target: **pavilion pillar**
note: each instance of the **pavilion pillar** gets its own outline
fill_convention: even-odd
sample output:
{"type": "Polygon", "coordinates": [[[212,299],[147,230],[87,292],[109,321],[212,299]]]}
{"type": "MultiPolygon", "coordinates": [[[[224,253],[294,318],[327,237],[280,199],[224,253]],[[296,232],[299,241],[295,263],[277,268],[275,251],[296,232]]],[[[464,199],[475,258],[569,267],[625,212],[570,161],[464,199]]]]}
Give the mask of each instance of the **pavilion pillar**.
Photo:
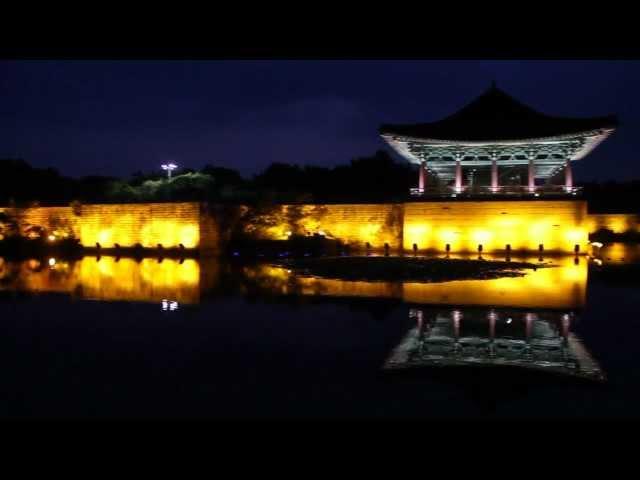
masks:
{"type": "Polygon", "coordinates": [[[571,167],[570,161],[571,162],[570,158],[565,159],[565,189],[568,191],[572,189],[573,187],[573,179],[571,167]]]}
{"type": "Polygon", "coordinates": [[[422,161],[420,164],[419,169],[419,182],[418,186],[420,193],[423,193],[426,186],[426,161],[422,161]]]}
{"type": "Polygon", "coordinates": [[[462,190],[462,174],[461,159],[458,157],[456,157],[455,174],[455,188],[456,192],[461,192],[462,190]]]}
{"type": "Polygon", "coordinates": [[[529,158],[528,171],[528,189],[530,192],[534,192],[535,188],[535,172],[534,159],[531,155],[529,158]]]}
{"type": "Polygon", "coordinates": [[[494,193],[498,191],[498,171],[497,160],[495,156],[492,157],[491,176],[491,189],[494,193]]]}

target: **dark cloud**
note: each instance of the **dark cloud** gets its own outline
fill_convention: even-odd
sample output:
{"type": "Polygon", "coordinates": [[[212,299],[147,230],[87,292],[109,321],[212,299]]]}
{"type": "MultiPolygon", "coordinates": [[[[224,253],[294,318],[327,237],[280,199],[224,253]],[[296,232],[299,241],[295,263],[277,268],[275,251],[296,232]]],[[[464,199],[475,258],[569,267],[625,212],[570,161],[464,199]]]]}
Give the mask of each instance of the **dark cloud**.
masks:
{"type": "Polygon", "coordinates": [[[634,156],[640,142],[635,134],[640,96],[636,87],[640,78],[640,62],[628,61],[221,61],[202,62],[172,61],[72,61],[0,62],[0,157],[19,156],[38,166],[54,166],[66,174],[81,175],[93,173],[127,175],[136,170],[148,170],[171,158],[186,166],[199,167],[207,163],[236,168],[245,174],[253,174],[271,162],[280,161],[332,166],[383,147],[376,130],[381,123],[432,121],[448,115],[482,92],[494,78],[503,89],[543,112],[560,115],[587,116],[619,113],[622,123],[620,130],[575,168],[578,179],[639,178],[640,170],[634,156]]]}

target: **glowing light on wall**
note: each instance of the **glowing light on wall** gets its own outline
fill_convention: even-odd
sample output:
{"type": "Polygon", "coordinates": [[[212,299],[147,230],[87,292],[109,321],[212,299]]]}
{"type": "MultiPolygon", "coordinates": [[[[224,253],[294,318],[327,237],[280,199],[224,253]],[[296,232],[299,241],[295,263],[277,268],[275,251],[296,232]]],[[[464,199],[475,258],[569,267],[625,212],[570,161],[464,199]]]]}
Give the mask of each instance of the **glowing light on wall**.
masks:
{"type": "Polygon", "coordinates": [[[415,202],[405,204],[404,211],[405,234],[403,244],[405,250],[410,251],[416,242],[421,249],[443,252],[447,243],[451,248],[451,252],[477,252],[479,244],[483,246],[483,253],[504,251],[508,243],[513,251],[537,251],[540,244],[544,245],[545,252],[557,252],[572,253],[576,244],[582,245],[581,252],[585,252],[588,244],[588,230],[583,220],[586,216],[586,204],[582,202],[567,201],[539,202],[515,201],[511,202],[499,201],[479,202],[415,202]],[[432,235],[421,235],[428,229],[432,235]]]}
{"type": "Polygon", "coordinates": [[[431,227],[428,223],[411,223],[409,224],[405,224],[404,229],[404,244],[413,246],[415,244],[421,249],[429,248],[431,244],[431,238],[433,233],[431,227]]]}
{"type": "Polygon", "coordinates": [[[83,245],[93,246],[97,243],[106,247],[113,247],[115,242],[124,247],[132,247],[139,244],[149,248],[154,248],[160,243],[166,248],[176,248],[181,244],[188,248],[198,248],[200,241],[200,212],[197,204],[193,203],[177,204],[101,205],[84,205],[79,227],[79,237],[83,245]]]}
{"type": "Polygon", "coordinates": [[[471,236],[473,239],[475,243],[484,245],[488,244],[493,236],[492,232],[485,230],[476,230],[472,231],[471,236]]]}

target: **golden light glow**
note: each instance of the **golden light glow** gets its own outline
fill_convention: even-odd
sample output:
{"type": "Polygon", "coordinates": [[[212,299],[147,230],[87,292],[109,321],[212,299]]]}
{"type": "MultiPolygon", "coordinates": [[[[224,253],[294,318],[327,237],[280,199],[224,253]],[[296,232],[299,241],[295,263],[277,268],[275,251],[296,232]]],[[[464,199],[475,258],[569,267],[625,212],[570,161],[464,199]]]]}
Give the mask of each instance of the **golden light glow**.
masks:
{"type": "Polygon", "coordinates": [[[576,243],[581,246],[581,252],[585,252],[588,245],[588,224],[580,219],[586,218],[586,206],[585,202],[556,201],[550,202],[502,201],[489,201],[485,202],[419,202],[405,204],[404,217],[404,250],[411,250],[415,242],[421,250],[444,251],[445,245],[449,244],[452,252],[475,252],[481,243],[484,252],[505,251],[507,243],[515,251],[538,251],[539,245],[543,245],[545,251],[572,253],[576,243]]]}
{"type": "Polygon", "coordinates": [[[56,240],[56,239],[55,235],[49,235],[48,238],[48,240],[52,242],[56,240]]]}
{"type": "MultiPolygon", "coordinates": [[[[527,270],[524,277],[506,277],[490,280],[469,280],[440,283],[405,283],[403,289],[403,299],[410,302],[436,304],[484,305],[547,308],[573,308],[583,306],[585,301],[588,270],[587,260],[581,258],[577,266],[572,257],[560,257],[551,262],[555,267],[538,269],[535,271],[527,270]]],[[[535,258],[517,259],[535,262],[535,258]]]]}
{"type": "Polygon", "coordinates": [[[93,246],[97,243],[105,247],[113,247],[116,243],[124,247],[132,247],[139,243],[146,248],[155,248],[159,243],[165,248],[175,248],[182,244],[186,248],[198,248],[200,240],[200,214],[197,204],[186,203],[182,204],[151,204],[129,205],[92,205],[84,206],[81,220],[79,224],[80,238],[82,245],[93,246]]]}
{"type": "MultiPolygon", "coordinates": [[[[483,252],[503,251],[508,243],[512,250],[536,251],[541,243],[546,251],[573,253],[575,244],[581,245],[581,252],[587,252],[587,234],[605,227],[619,234],[629,230],[640,231],[638,215],[614,214],[588,215],[584,201],[481,201],[455,202],[412,202],[401,204],[344,204],[279,206],[262,216],[263,221],[247,227],[257,238],[286,239],[294,232],[309,235],[318,233],[359,247],[368,242],[375,249],[381,249],[386,242],[394,249],[412,250],[415,243],[420,250],[444,251],[445,245],[450,244],[452,252],[475,252],[482,243],[483,252]]],[[[57,239],[73,234],[85,246],[113,247],[116,243],[124,247],[131,247],[139,243],[146,247],[155,248],[159,243],[166,248],[175,248],[181,244],[188,248],[197,248],[201,241],[218,242],[202,226],[204,222],[198,202],[189,203],[83,205],[78,213],[70,207],[41,207],[24,209],[23,214],[25,225],[42,227],[57,239]]],[[[36,230],[26,233],[33,238],[40,236],[36,230]]]]}
{"type": "MultiPolygon", "coordinates": [[[[538,308],[581,308],[585,303],[588,269],[588,261],[582,257],[576,265],[573,256],[555,258],[550,263],[553,267],[528,270],[523,277],[506,277],[490,280],[467,280],[438,283],[347,281],[314,277],[298,276],[283,268],[263,265],[244,268],[244,274],[268,292],[279,295],[292,294],[319,296],[397,298],[409,303],[463,305],[527,307],[538,308]]],[[[537,262],[537,258],[522,257],[517,260],[537,262]]],[[[453,258],[464,258],[468,256],[452,254],[453,258]]]]}
{"type": "Polygon", "coordinates": [[[618,234],[630,231],[640,232],[640,218],[638,215],[630,214],[590,214],[588,220],[588,229],[591,234],[601,229],[606,229],[618,234]]]}
{"type": "Polygon", "coordinates": [[[640,262],[640,244],[611,243],[606,245],[598,251],[598,257],[605,263],[629,263],[640,262]]]}
{"type": "Polygon", "coordinates": [[[48,264],[53,268],[40,270],[35,260],[24,261],[20,267],[21,274],[10,287],[32,291],[44,291],[69,293],[90,299],[125,301],[159,302],[164,298],[170,298],[184,304],[198,303],[200,296],[200,266],[196,259],[185,259],[182,264],[179,260],[165,259],[160,263],[155,259],[144,259],[139,263],[133,259],[123,258],[117,260],[113,257],[104,256],[98,260],[92,257],[86,257],[74,262],[57,261],[53,258],[48,259],[48,264]]]}

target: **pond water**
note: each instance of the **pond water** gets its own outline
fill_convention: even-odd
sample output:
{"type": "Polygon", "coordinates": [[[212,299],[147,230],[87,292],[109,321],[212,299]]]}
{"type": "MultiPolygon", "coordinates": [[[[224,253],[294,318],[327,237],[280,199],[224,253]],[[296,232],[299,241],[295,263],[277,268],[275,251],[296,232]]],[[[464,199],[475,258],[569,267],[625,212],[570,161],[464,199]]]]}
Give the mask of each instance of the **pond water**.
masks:
{"type": "Polygon", "coordinates": [[[595,252],[594,257],[523,258],[514,255],[512,259],[552,265],[516,277],[436,283],[347,281],[299,276],[268,263],[246,263],[207,259],[142,259],[86,257],[73,262],[53,258],[15,262],[0,258],[0,360],[3,364],[0,409],[1,417],[56,417],[369,418],[423,417],[427,418],[592,417],[635,416],[640,395],[640,349],[636,342],[640,330],[639,245],[612,244],[595,252]]]}

